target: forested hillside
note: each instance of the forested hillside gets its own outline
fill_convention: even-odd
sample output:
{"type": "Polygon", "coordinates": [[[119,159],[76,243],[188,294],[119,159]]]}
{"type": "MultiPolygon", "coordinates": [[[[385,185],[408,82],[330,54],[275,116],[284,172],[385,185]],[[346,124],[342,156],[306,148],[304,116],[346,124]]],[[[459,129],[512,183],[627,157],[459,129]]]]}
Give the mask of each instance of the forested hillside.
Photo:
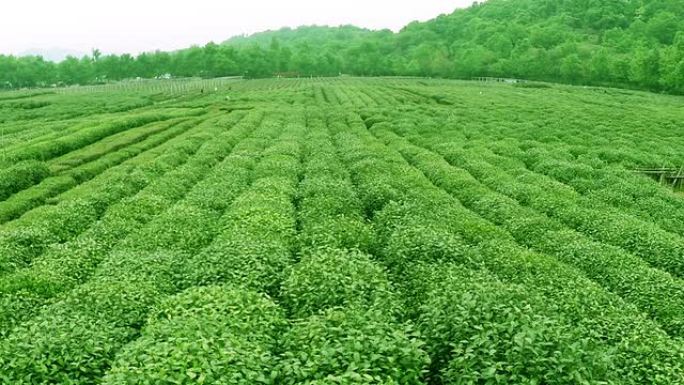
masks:
{"type": "Polygon", "coordinates": [[[342,74],[370,76],[375,75],[405,75],[465,78],[476,76],[512,77],[577,84],[605,85],[684,93],[684,0],[491,0],[423,23],[413,22],[398,33],[388,31],[371,31],[350,26],[336,27],[306,27],[265,32],[250,36],[233,38],[221,44],[211,43],[174,52],[157,52],[138,55],[102,55],[97,51],[83,58],[69,58],[57,64],[34,57],[0,56],[0,86],[7,88],[59,84],[83,84],[138,77],[150,78],[162,75],[210,77],[236,75],[251,77],[266,77],[281,73],[293,76],[326,76],[342,74]]]}

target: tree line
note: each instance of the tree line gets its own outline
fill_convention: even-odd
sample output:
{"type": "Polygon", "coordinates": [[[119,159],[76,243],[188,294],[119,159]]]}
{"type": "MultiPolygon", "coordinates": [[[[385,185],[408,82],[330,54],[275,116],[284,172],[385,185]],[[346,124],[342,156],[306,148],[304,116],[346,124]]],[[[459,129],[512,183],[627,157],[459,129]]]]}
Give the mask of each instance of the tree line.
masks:
{"type": "Polygon", "coordinates": [[[35,56],[19,57],[0,55],[0,87],[8,88],[97,83],[132,78],[151,78],[163,76],[184,77],[190,76],[209,77],[227,76],[266,77],[281,75],[292,76],[332,76],[343,74],[364,76],[399,75],[465,78],[480,76],[511,77],[578,84],[626,87],[684,94],[684,2],[659,0],[491,0],[426,22],[413,22],[396,34],[388,30],[372,31],[351,26],[289,28],[234,38],[220,44],[212,43],[172,52],[150,52],[137,55],[104,55],[97,50],[81,58],[69,57],[57,64],[35,56]]]}

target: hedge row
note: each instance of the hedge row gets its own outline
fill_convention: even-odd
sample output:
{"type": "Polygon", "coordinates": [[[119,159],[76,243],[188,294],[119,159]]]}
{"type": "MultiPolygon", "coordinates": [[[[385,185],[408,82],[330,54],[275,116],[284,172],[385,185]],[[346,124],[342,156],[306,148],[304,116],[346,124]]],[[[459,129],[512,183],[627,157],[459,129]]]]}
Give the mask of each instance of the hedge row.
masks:
{"type": "MultiPolygon", "coordinates": [[[[167,210],[210,171],[218,161],[216,149],[228,150],[252,131],[259,117],[250,123],[235,127],[209,141],[212,136],[204,136],[205,140],[198,140],[194,137],[176,141],[165,155],[147,160],[144,169],[129,170],[122,183],[139,179],[151,182],[137,194],[109,207],[101,219],[77,237],[65,243],[52,245],[41,255],[34,259],[30,267],[20,269],[0,279],[0,300],[4,305],[0,311],[0,329],[4,335],[13,324],[28,317],[41,305],[87,279],[111,249],[125,243],[126,237],[139,231],[156,216],[167,210]],[[197,153],[188,155],[187,150],[197,153]],[[187,143],[192,143],[193,147],[187,147],[187,143]]],[[[204,182],[205,186],[213,187],[218,185],[215,180],[226,170],[220,167],[214,171],[214,177],[204,182]]],[[[203,204],[205,200],[203,196],[193,201],[203,204]]],[[[224,126],[217,125],[216,130],[226,131],[224,126]]],[[[69,199],[78,199],[80,195],[74,194],[69,199]]]]}
{"type": "MultiPolygon", "coordinates": [[[[17,218],[34,208],[47,203],[54,204],[70,196],[76,195],[83,190],[87,190],[91,187],[86,182],[94,178],[99,178],[99,182],[92,182],[97,184],[110,178],[110,173],[118,173],[125,176],[125,172],[115,167],[122,164],[126,167],[140,165],[143,160],[150,162],[173,142],[166,143],[171,139],[183,133],[187,134],[189,129],[194,128],[190,133],[203,127],[197,127],[197,121],[192,120],[186,123],[176,125],[172,128],[126,148],[109,154],[99,159],[59,174],[46,178],[38,184],[17,193],[8,199],[0,203],[0,224],[17,218]]],[[[88,191],[81,195],[89,196],[91,192],[88,191]]]]}
{"type": "Polygon", "coordinates": [[[375,384],[382,383],[409,384],[420,384],[429,360],[424,350],[422,341],[411,325],[400,322],[395,316],[401,312],[400,303],[393,292],[385,271],[364,253],[335,249],[317,249],[306,255],[292,268],[281,289],[283,305],[295,319],[289,329],[281,338],[279,365],[279,384],[298,384],[316,381],[345,384],[375,384]]]}
{"type": "Polygon", "coordinates": [[[41,206],[27,213],[17,220],[3,225],[0,240],[1,259],[0,264],[0,272],[7,272],[26,265],[43,253],[50,244],[66,242],[73,239],[91,226],[105,212],[108,207],[126,197],[136,193],[156,177],[183,163],[200,148],[203,143],[221,132],[224,128],[218,124],[213,130],[203,126],[201,132],[185,139],[181,144],[175,145],[173,153],[166,153],[153,162],[148,162],[141,169],[131,166],[119,167],[79,188],[79,195],[73,194],[75,199],[67,199],[55,205],[41,206]]]}
{"type": "MultiPolygon", "coordinates": [[[[189,250],[181,240],[172,235],[181,233],[201,236],[194,246],[200,246],[211,241],[208,235],[220,231],[214,220],[185,220],[184,215],[190,210],[211,216],[220,217],[219,213],[201,207],[203,195],[192,190],[185,198],[129,236],[108,255],[89,280],[42,310],[37,316],[13,329],[0,344],[1,357],[0,370],[10,383],[92,383],[104,375],[118,351],[138,335],[140,329],[145,323],[150,310],[164,299],[182,289],[188,273],[189,250]],[[47,328],[42,327],[46,322],[51,325],[47,328]]],[[[204,155],[200,168],[221,159],[221,153],[229,151],[231,146],[218,141],[204,155]]],[[[246,154],[251,159],[263,149],[259,141],[246,144],[247,150],[228,159],[223,163],[234,161],[240,166],[246,154]]],[[[224,199],[229,201],[240,193],[246,184],[223,172],[215,176],[235,180],[235,189],[225,191],[224,199]]],[[[186,181],[172,189],[164,189],[168,196],[182,196],[184,183],[192,185],[191,181],[186,181]]],[[[186,168],[183,179],[187,179],[191,170],[186,168]]],[[[172,187],[167,179],[160,186],[172,187]]],[[[276,128],[259,128],[273,133],[276,128]]],[[[202,189],[202,185],[198,184],[195,189],[202,189]]],[[[135,218],[139,213],[131,212],[135,218]]]]}
{"type": "Polygon", "coordinates": [[[164,114],[145,112],[103,122],[82,124],[74,132],[66,134],[62,132],[55,138],[40,138],[5,154],[5,162],[15,162],[25,160],[48,160],[78,149],[114,134],[151,123],[170,119],[187,114],[187,110],[176,112],[168,110],[164,114]]]}
{"type": "Polygon", "coordinates": [[[106,385],[151,384],[273,384],[276,373],[273,369],[278,363],[272,351],[276,348],[276,338],[285,321],[280,309],[265,295],[243,289],[219,286],[195,287],[164,300],[154,311],[140,338],[131,343],[119,354],[101,383],[106,385]]]}
{"type": "MultiPolygon", "coordinates": [[[[679,208],[672,207],[673,214],[676,218],[684,205],[684,199],[673,199],[672,193],[664,193],[663,189],[629,171],[613,166],[601,166],[597,168],[578,159],[561,143],[554,143],[550,149],[536,141],[517,141],[509,139],[505,145],[492,144],[481,141],[469,141],[466,149],[460,149],[464,145],[457,138],[452,140],[441,128],[421,128],[421,134],[413,136],[417,142],[445,153],[445,157],[457,160],[466,160],[473,154],[486,154],[488,145],[518,161],[514,166],[510,160],[502,160],[506,168],[522,182],[527,183],[531,189],[542,193],[513,191],[524,195],[519,199],[534,199],[535,208],[590,236],[598,241],[620,247],[648,261],[652,266],[660,268],[679,276],[684,276],[684,236],[664,230],[639,214],[610,207],[606,202],[592,198],[590,192],[619,185],[629,185],[636,190],[642,190],[641,196],[669,196],[668,201],[680,201],[679,208]],[[557,182],[552,178],[571,185],[571,187],[557,182]],[[527,171],[526,167],[530,167],[534,172],[527,171]],[[582,196],[577,191],[588,195],[582,196]]],[[[405,125],[396,132],[410,132],[416,123],[413,119],[404,118],[404,122],[393,126],[405,125]]]]}
{"type": "MultiPolygon", "coordinates": [[[[455,148],[450,151],[444,144],[440,149],[453,166],[440,156],[397,139],[399,150],[437,185],[455,196],[469,208],[511,233],[519,243],[543,253],[547,253],[570,265],[578,267],[591,279],[635,305],[655,319],[667,331],[675,336],[684,336],[684,320],[679,316],[684,310],[684,282],[662,271],[652,268],[642,260],[618,248],[599,243],[553,219],[528,207],[523,206],[517,201],[502,194],[511,194],[515,197],[527,197],[526,202],[545,199],[545,193],[536,189],[532,190],[503,171],[481,160],[476,153],[467,152],[467,156],[454,156],[463,152],[455,148]],[[471,173],[483,182],[478,181],[471,173]]],[[[392,135],[385,133],[388,138],[392,135]]]]}
{"type": "MultiPolygon", "coordinates": [[[[392,201],[375,215],[376,228],[381,230],[378,242],[384,243],[397,271],[402,271],[402,255],[414,256],[403,260],[404,268],[417,256],[426,255],[430,258],[443,258],[478,269],[485,266],[504,282],[524,285],[526,290],[543,296],[544,301],[555,304],[556,312],[553,316],[560,324],[587,339],[593,347],[591,354],[596,361],[610,361],[608,372],[598,366],[587,378],[619,378],[626,383],[640,383],[647,381],[668,383],[682,377],[681,347],[638,311],[586,279],[580,272],[544,255],[532,253],[519,246],[507,232],[480,218],[462,207],[457,201],[430,183],[423,174],[405,164],[401,155],[379,145],[362,124],[350,119],[354,135],[340,136],[341,153],[347,154],[352,169],[360,173],[352,178],[360,182],[357,186],[360,191],[369,189],[394,192],[392,201]],[[405,255],[400,248],[391,246],[402,236],[422,233],[427,233],[426,244],[407,243],[412,246],[405,255]],[[430,254],[416,253],[415,246],[431,250],[430,254]],[[395,168],[403,171],[396,174],[395,168]]],[[[507,368],[514,363],[504,363],[494,368],[494,374],[508,375],[507,368]]],[[[448,362],[453,359],[459,359],[459,354],[447,357],[432,357],[433,362],[448,362]]],[[[554,366],[550,362],[536,370],[550,374],[554,372],[554,366]]],[[[493,368],[474,365],[469,368],[474,375],[493,368]]],[[[443,376],[446,369],[433,367],[432,376],[443,376]]],[[[586,360],[576,355],[575,368],[583,365],[586,360]]],[[[537,377],[528,381],[540,381],[537,377]]]]}
{"type": "Polygon", "coordinates": [[[435,382],[449,384],[515,383],[567,384],[600,382],[617,383],[622,379],[613,370],[613,357],[606,356],[599,340],[587,338],[587,331],[575,326],[571,320],[564,317],[553,302],[522,284],[502,282],[486,270],[471,270],[461,265],[446,263],[419,263],[411,264],[405,274],[405,290],[415,295],[413,305],[418,311],[417,326],[425,341],[425,346],[433,359],[433,370],[435,382]]]}
{"type": "MultiPolygon", "coordinates": [[[[293,202],[300,171],[300,143],[303,126],[293,125],[286,128],[273,145],[273,138],[263,138],[262,143],[272,145],[265,149],[251,174],[252,186],[235,199],[224,216],[219,220],[221,232],[211,245],[202,251],[191,256],[185,264],[186,271],[183,286],[206,285],[229,283],[262,292],[274,292],[282,280],[284,268],[291,264],[296,241],[295,237],[296,229],[295,207],[293,202]]],[[[273,130],[282,130],[280,126],[275,125],[273,130]]]]}
{"type": "MultiPolygon", "coordinates": [[[[199,382],[248,384],[259,383],[274,383],[276,362],[275,357],[276,337],[283,326],[284,320],[278,307],[264,295],[256,293],[277,283],[271,262],[289,264],[295,225],[293,198],[295,184],[298,179],[299,147],[301,127],[287,127],[274,144],[260,152],[258,163],[251,163],[249,179],[254,181],[228,207],[225,213],[219,220],[221,232],[211,245],[199,253],[185,258],[176,273],[175,285],[188,290],[177,296],[168,298],[151,313],[139,339],[129,344],[121,351],[103,382],[109,384],[155,383],[160,384],[195,383],[199,382]],[[282,255],[267,252],[281,250],[282,255]]],[[[269,129],[257,131],[252,139],[245,142],[244,152],[235,154],[237,159],[242,155],[242,162],[254,162],[255,155],[246,148],[264,147],[274,142],[273,132],[280,129],[279,125],[264,123],[269,129]]],[[[234,175],[226,173],[223,178],[231,179],[234,175]]]]}
{"type": "Polygon", "coordinates": [[[53,173],[63,173],[83,165],[95,162],[104,157],[112,158],[112,155],[117,154],[121,157],[130,154],[130,150],[135,150],[138,144],[145,141],[152,136],[156,136],[183,123],[188,128],[201,122],[206,119],[206,115],[198,118],[191,118],[181,117],[153,123],[147,125],[134,128],[109,136],[101,140],[68,153],[60,157],[50,160],[50,168],[53,173]]]}
{"type": "Polygon", "coordinates": [[[48,167],[45,163],[37,161],[22,161],[13,166],[4,169],[0,169],[0,201],[8,198],[13,194],[37,183],[44,179],[51,174],[48,167]]]}
{"type": "MultiPolygon", "coordinates": [[[[441,383],[478,383],[483,380],[521,382],[573,383],[576,379],[609,378],[606,364],[589,365],[601,352],[588,343],[577,344],[576,340],[581,330],[576,330],[566,318],[553,312],[547,317],[548,308],[529,309],[524,303],[544,304],[548,300],[542,296],[531,294],[526,286],[516,285],[493,284],[496,280],[492,278],[482,284],[472,277],[486,274],[470,272],[464,267],[447,268],[438,261],[465,257],[469,246],[443,222],[453,211],[452,207],[436,208],[448,201],[437,191],[431,195],[425,181],[418,183],[419,179],[414,170],[410,187],[424,199],[419,201],[408,198],[403,202],[391,202],[376,217],[386,263],[394,267],[396,276],[404,283],[406,301],[426,342],[425,346],[433,359],[429,379],[441,383]],[[518,336],[518,343],[509,342],[514,336],[518,336]],[[416,265],[415,261],[424,261],[425,266],[416,265]],[[571,340],[576,345],[565,346],[571,340]],[[451,277],[456,270],[460,275],[451,277]],[[565,347],[558,352],[559,345],[565,347]]],[[[376,173],[387,168],[378,162],[376,173]]],[[[406,179],[395,183],[410,182],[406,179]]],[[[498,232],[494,227],[490,233],[498,232]]]]}
{"type": "Polygon", "coordinates": [[[277,384],[321,383],[362,384],[393,383],[398,384],[419,384],[428,359],[417,336],[409,325],[399,322],[396,317],[401,313],[400,304],[388,281],[386,272],[367,255],[357,250],[370,248],[371,232],[363,217],[363,209],[350,182],[348,173],[340,163],[324,122],[318,114],[307,118],[309,131],[305,141],[303,175],[298,191],[300,261],[289,269],[280,289],[279,298],[293,320],[289,328],[281,337],[277,384]]]}
{"type": "Polygon", "coordinates": [[[310,248],[323,247],[357,249],[368,252],[372,249],[373,233],[364,216],[364,211],[348,173],[341,163],[327,129],[326,124],[321,117],[309,116],[307,126],[310,130],[306,138],[306,144],[304,148],[306,161],[303,167],[303,178],[298,187],[297,199],[298,203],[298,218],[300,231],[298,237],[300,249],[305,250],[310,248]]]}
{"type": "Polygon", "coordinates": [[[645,177],[626,170],[615,167],[595,166],[580,159],[576,160],[558,159],[554,152],[533,147],[525,151],[520,150],[516,151],[494,148],[495,152],[500,155],[517,159],[532,171],[545,175],[570,186],[593,201],[598,201],[614,206],[623,212],[657,224],[666,230],[671,231],[684,236],[684,200],[645,177]]]}

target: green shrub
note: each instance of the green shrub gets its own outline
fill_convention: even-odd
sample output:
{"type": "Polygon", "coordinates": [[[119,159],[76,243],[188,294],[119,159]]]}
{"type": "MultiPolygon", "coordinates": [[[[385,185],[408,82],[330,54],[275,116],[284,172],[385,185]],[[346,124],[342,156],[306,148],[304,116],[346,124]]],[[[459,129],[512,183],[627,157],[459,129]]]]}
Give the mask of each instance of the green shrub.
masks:
{"type": "Polygon", "coordinates": [[[319,315],[315,315],[297,322],[282,338],[281,348],[284,352],[278,366],[280,374],[278,384],[298,384],[310,381],[324,381],[328,383],[354,384],[358,383],[373,384],[393,383],[410,385],[421,384],[425,368],[429,360],[418,337],[411,327],[394,322],[383,310],[366,310],[359,308],[330,309],[319,315]]]}
{"type": "Polygon", "coordinates": [[[556,311],[553,304],[547,304],[543,298],[529,292],[524,286],[504,284],[486,272],[474,272],[456,265],[440,264],[436,265],[414,265],[411,271],[414,275],[409,286],[421,301],[417,326],[426,340],[426,348],[433,360],[432,375],[442,383],[455,384],[479,384],[483,382],[569,384],[597,381],[617,381],[611,370],[613,363],[605,348],[586,338],[556,311]]]}
{"type": "Polygon", "coordinates": [[[375,242],[373,230],[367,222],[357,216],[346,216],[342,215],[333,217],[326,217],[322,214],[316,218],[310,219],[301,219],[300,222],[302,229],[298,235],[299,247],[303,250],[322,247],[352,249],[356,249],[367,252],[373,249],[375,242]]]}
{"type": "Polygon", "coordinates": [[[138,384],[143,383],[166,384],[193,384],[197,383],[218,384],[274,384],[276,360],[271,352],[275,348],[277,331],[285,324],[279,308],[269,299],[259,293],[226,287],[204,287],[192,289],[169,298],[158,306],[138,339],[125,347],[118,355],[111,368],[103,380],[102,384],[138,384]]]}
{"type": "Polygon", "coordinates": [[[49,167],[44,163],[37,161],[24,161],[5,169],[0,169],[0,201],[6,199],[11,195],[28,187],[37,184],[45,178],[50,175],[49,167]]]}
{"type": "Polygon", "coordinates": [[[358,252],[333,249],[313,249],[292,268],[282,284],[281,295],[283,305],[290,309],[292,316],[298,318],[304,317],[336,307],[357,306],[363,308],[383,309],[388,313],[395,311],[397,302],[392,293],[391,287],[383,268],[374,263],[369,256],[358,252]]]}

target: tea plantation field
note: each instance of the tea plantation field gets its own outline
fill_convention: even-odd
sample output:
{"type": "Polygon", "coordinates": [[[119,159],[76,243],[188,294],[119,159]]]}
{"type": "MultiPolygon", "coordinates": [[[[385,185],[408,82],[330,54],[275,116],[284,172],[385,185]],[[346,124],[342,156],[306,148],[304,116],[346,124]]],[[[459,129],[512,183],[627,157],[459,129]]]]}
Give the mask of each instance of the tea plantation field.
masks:
{"type": "Polygon", "coordinates": [[[105,86],[52,91],[0,92],[0,384],[308,384],[448,385],[457,384],[684,384],[684,195],[640,172],[641,168],[684,168],[684,98],[628,91],[530,84],[521,85],[394,78],[378,79],[312,79],[228,80],[177,87],[174,82],[152,82],[140,87],[105,86]]]}

